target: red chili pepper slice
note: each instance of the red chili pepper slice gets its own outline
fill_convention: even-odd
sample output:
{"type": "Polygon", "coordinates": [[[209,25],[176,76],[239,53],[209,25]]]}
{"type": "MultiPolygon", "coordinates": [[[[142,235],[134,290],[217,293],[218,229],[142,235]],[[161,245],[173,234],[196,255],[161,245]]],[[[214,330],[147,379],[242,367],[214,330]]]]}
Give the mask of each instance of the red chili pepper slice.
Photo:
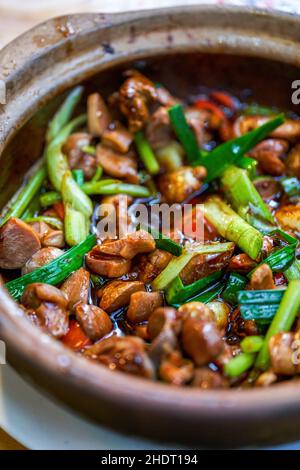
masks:
{"type": "Polygon", "coordinates": [[[64,345],[74,350],[75,351],[79,351],[88,346],[92,344],[91,340],[87,337],[76,320],[72,320],[71,319],[68,333],[62,338],[62,341],[64,345]]]}
{"type": "Polygon", "coordinates": [[[237,100],[231,96],[227,93],[220,91],[213,91],[210,95],[211,98],[216,101],[220,104],[229,109],[233,111],[237,110],[238,105],[237,100]]]}

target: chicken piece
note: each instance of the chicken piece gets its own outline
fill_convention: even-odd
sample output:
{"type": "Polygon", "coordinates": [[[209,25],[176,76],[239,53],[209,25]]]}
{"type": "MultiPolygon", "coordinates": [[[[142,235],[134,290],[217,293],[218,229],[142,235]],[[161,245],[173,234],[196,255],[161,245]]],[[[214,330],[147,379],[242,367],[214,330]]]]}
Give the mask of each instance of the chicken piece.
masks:
{"type": "Polygon", "coordinates": [[[163,146],[156,150],[155,154],[159,164],[162,171],[171,172],[179,168],[183,165],[183,161],[185,153],[183,146],[175,140],[169,140],[168,144],[163,146]]]}
{"type": "Polygon", "coordinates": [[[263,257],[266,257],[270,255],[274,247],[274,240],[272,237],[265,235],[264,237],[263,235],[263,240],[262,253],[263,257]]]}
{"type": "Polygon", "coordinates": [[[231,257],[228,266],[228,270],[231,271],[237,272],[242,274],[246,274],[253,270],[255,268],[256,264],[247,254],[244,253],[231,257]]]}
{"type": "Polygon", "coordinates": [[[278,223],[281,228],[286,231],[292,231],[290,232],[300,233],[300,205],[295,205],[289,204],[281,207],[277,210],[275,216],[278,223]]]}
{"type": "Polygon", "coordinates": [[[201,188],[202,180],[206,177],[206,172],[205,168],[200,166],[193,168],[186,166],[168,173],[166,173],[159,178],[159,188],[163,196],[167,202],[171,203],[182,202],[190,196],[193,192],[197,191],[201,188]]]}
{"type": "Polygon", "coordinates": [[[63,146],[63,151],[66,155],[72,159],[83,147],[90,145],[92,140],[92,136],[89,134],[85,132],[77,132],[72,134],[67,138],[67,139],[63,146]]]}
{"type": "Polygon", "coordinates": [[[99,93],[94,93],[88,96],[87,103],[88,123],[88,127],[90,134],[97,137],[101,137],[111,122],[111,117],[108,109],[103,99],[99,93]]]}
{"type": "Polygon", "coordinates": [[[173,257],[171,253],[159,249],[155,249],[154,251],[147,256],[141,257],[138,267],[139,273],[139,280],[145,283],[149,283],[157,277],[165,268],[173,257]]]}
{"type": "Polygon", "coordinates": [[[111,196],[107,196],[102,198],[100,209],[101,209],[101,217],[105,217],[108,220],[115,221],[115,225],[113,224],[112,236],[106,232],[102,238],[98,237],[103,240],[106,240],[110,238],[115,239],[116,236],[121,237],[126,234],[130,225],[131,219],[128,210],[133,201],[132,197],[122,194],[111,196]]]}
{"type": "Polygon", "coordinates": [[[155,339],[161,332],[166,326],[171,328],[175,331],[176,335],[181,331],[181,319],[182,315],[178,312],[177,312],[175,308],[171,307],[161,307],[156,309],[151,315],[148,322],[148,332],[151,340],[155,339]]]}
{"type": "Polygon", "coordinates": [[[87,153],[82,152],[79,159],[75,162],[69,165],[71,169],[75,169],[82,170],[85,178],[86,180],[90,180],[95,174],[97,168],[97,164],[95,156],[87,153]]]}
{"type": "Polygon", "coordinates": [[[183,283],[187,285],[192,283],[213,273],[224,269],[228,266],[231,257],[234,250],[234,245],[231,249],[221,254],[209,255],[198,255],[194,256],[191,260],[183,269],[180,274],[181,279],[183,283]]]}
{"type": "Polygon", "coordinates": [[[133,137],[131,133],[126,129],[119,124],[115,129],[108,129],[103,132],[102,138],[101,143],[102,141],[103,146],[110,148],[114,151],[119,153],[124,154],[128,153],[131,145],[133,141],[133,137]]]}
{"type": "Polygon", "coordinates": [[[29,223],[29,224],[37,233],[39,237],[40,241],[42,241],[43,237],[53,230],[52,229],[48,224],[43,221],[35,221],[37,222],[29,223]]]}
{"type": "Polygon", "coordinates": [[[102,289],[98,290],[97,295],[100,299],[100,308],[109,313],[113,312],[118,309],[126,306],[129,304],[131,295],[136,292],[145,290],[145,287],[143,283],[138,281],[123,281],[115,280],[105,285],[102,289]]]}
{"type": "Polygon", "coordinates": [[[83,133],[75,133],[70,135],[63,147],[63,151],[67,156],[70,169],[81,169],[83,172],[86,179],[91,179],[96,171],[96,160],[95,156],[86,153],[81,149],[84,147],[90,145],[92,138],[91,134],[83,133]]]}
{"type": "Polygon", "coordinates": [[[140,130],[149,119],[149,112],[148,107],[151,102],[157,99],[157,92],[153,83],[143,75],[136,71],[128,71],[127,74],[128,77],[119,90],[119,95],[120,111],[127,117],[130,132],[134,133],[140,130]]]}
{"type": "Polygon", "coordinates": [[[264,290],[273,289],[275,288],[275,284],[273,278],[273,274],[271,269],[268,264],[263,264],[258,267],[255,270],[251,276],[250,283],[250,288],[254,290],[264,290]]]}
{"type": "Polygon", "coordinates": [[[41,247],[40,241],[37,233],[32,227],[21,220],[16,218],[11,218],[0,228],[0,268],[5,269],[18,269],[24,266],[25,264],[41,247]]]}
{"type": "Polygon", "coordinates": [[[163,360],[159,368],[159,376],[163,381],[177,386],[181,386],[191,381],[194,371],[194,367],[193,362],[187,359],[184,359],[179,351],[173,351],[163,360]]]}
{"type": "Polygon", "coordinates": [[[156,88],[157,101],[163,106],[165,106],[169,107],[174,105],[181,102],[180,101],[178,98],[172,96],[168,90],[162,86],[160,86],[156,88]]]}
{"type": "Polygon", "coordinates": [[[68,326],[69,324],[67,308],[68,300],[65,294],[55,287],[47,284],[35,283],[27,286],[22,296],[21,301],[22,305],[28,309],[30,309],[28,315],[31,320],[53,336],[59,338],[65,335],[68,331],[68,326]]]}
{"type": "Polygon", "coordinates": [[[228,304],[223,301],[217,300],[207,304],[201,303],[203,302],[192,301],[184,304],[179,307],[178,312],[183,319],[190,317],[195,318],[202,320],[216,323],[217,327],[221,330],[225,328],[228,322],[228,317],[231,309],[228,304]]]}
{"type": "Polygon", "coordinates": [[[254,182],[255,187],[264,201],[267,202],[274,200],[279,198],[282,192],[279,182],[273,179],[269,178],[263,178],[260,180],[259,178],[258,180],[254,182]]]}
{"type": "Polygon", "coordinates": [[[35,310],[44,302],[52,303],[63,309],[67,309],[68,301],[67,295],[57,288],[48,284],[40,283],[33,283],[28,285],[25,289],[21,299],[21,303],[27,308],[35,310]]]}
{"type": "Polygon", "coordinates": [[[167,108],[162,106],[157,109],[150,117],[145,130],[147,139],[149,142],[152,149],[157,150],[164,147],[170,143],[174,137],[171,125],[167,108]]]}
{"type": "Polygon", "coordinates": [[[118,209],[120,205],[125,205],[123,206],[128,207],[132,204],[133,200],[133,197],[122,194],[118,194],[116,195],[110,196],[106,196],[102,198],[101,204],[112,205],[116,210],[118,209]]]}
{"type": "Polygon", "coordinates": [[[137,171],[137,165],[134,159],[130,156],[122,155],[118,154],[114,151],[101,145],[98,145],[97,148],[96,158],[98,163],[103,169],[106,174],[115,178],[119,178],[124,179],[130,183],[137,183],[139,179],[137,171]]]}
{"type": "Polygon", "coordinates": [[[234,311],[230,312],[228,320],[227,333],[226,331],[227,336],[227,340],[230,344],[236,343],[246,336],[259,335],[259,330],[254,320],[244,320],[241,315],[239,308],[236,308],[234,311]]]}
{"type": "Polygon", "coordinates": [[[53,261],[65,253],[61,249],[53,247],[46,247],[39,250],[33,254],[31,258],[27,261],[22,270],[22,275],[27,274],[53,261]]]}
{"type": "Polygon", "coordinates": [[[212,137],[208,130],[210,128],[215,126],[212,119],[212,113],[208,111],[203,109],[199,109],[195,106],[191,106],[185,109],[185,115],[187,122],[192,129],[196,137],[198,145],[201,147],[204,144],[210,141],[212,137]]]}
{"type": "Polygon", "coordinates": [[[291,176],[295,176],[300,179],[300,144],[297,144],[297,145],[293,147],[289,153],[285,163],[286,163],[287,173],[287,174],[291,176]]]}
{"type": "Polygon", "coordinates": [[[104,255],[100,250],[99,252],[100,245],[96,245],[85,257],[87,267],[94,272],[102,276],[110,278],[120,277],[126,274],[130,271],[131,267],[131,260],[126,260],[125,258],[114,256],[116,257],[104,255]]]}
{"type": "Polygon", "coordinates": [[[275,176],[281,176],[285,171],[285,167],[284,162],[280,159],[287,153],[289,146],[288,142],[284,140],[274,139],[270,138],[262,141],[253,148],[249,153],[251,157],[257,160],[262,171],[270,175],[275,176]]]}
{"type": "Polygon", "coordinates": [[[182,318],[184,320],[190,317],[193,318],[197,318],[201,320],[208,321],[212,321],[212,323],[215,319],[215,317],[213,311],[209,309],[206,305],[201,302],[193,301],[191,301],[180,306],[178,310],[178,313],[182,318]]]}
{"type": "Polygon", "coordinates": [[[183,324],[181,338],[182,346],[185,353],[190,357],[191,357],[196,366],[202,366],[216,359],[219,354],[221,354],[224,346],[224,342],[215,322],[202,319],[190,315],[184,319],[183,324]]]}
{"type": "MultiPolygon", "coordinates": [[[[265,116],[240,116],[235,122],[233,128],[234,133],[234,137],[238,137],[253,130],[269,121],[271,117],[265,116]]],[[[269,136],[278,139],[285,139],[292,142],[300,138],[300,121],[289,119],[285,119],[284,124],[275,129],[269,136]]]]}
{"type": "Polygon", "coordinates": [[[97,341],[105,336],[110,333],[113,328],[113,324],[109,316],[105,311],[98,307],[94,305],[89,305],[85,303],[81,302],[75,305],[75,312],[76,318],[82,328],[84,332],[88,337],[94,341],[97,341]]]}
{"type": "Polygon", "coordinates": [[[68,309],[72,311],[76,304],[80,302],[83,303],[88,303],[88,298],[90,283],[90,274],[85,268],[80,268],[71,274],[64,282],[61,287],[61,291],[67,295],[69,301],[68,305],[68,309]]]}
{"type": "Polygon", "coordinates": [[[231,310],[231,308],[227,303],[222,300],[217,300],[209,302],[206,306],[213,312],[214,316],[214,319],[218,328],[223,331],[226,327],[228,323],[229,314],[231,310]]]}
{"type": "Polygon", "coordinates": [[[157,308],[162,306],[163,302],[163,295],[159,292],[146,292],[140,291],[132,294],[130,298],[129,306],[126,314],[126,318],[133,323],[140,323],[148,320],[152,312],[157,308]]]}
{"type": "Polygon", "coordinates": [[[205,390],[216,389],[221,389],[228,388],[229,385],[226,379],[219,372],[211,370],[207,367],[201,367],[195,369],[194,378],[192,382],[192,386],[200,388],[205,390]]]}
{"type": "Polygon", "coordinates": [[[111,370],[117,370],[138,376],[150,379],[155,379],[155,374],[153,365],[145,351],[145,344],[142,339],[132,336],[118,337],[112,336],[93,345],[85,350],[84,355],[89,358],[96,360],[107,367],[111,370]]]}
{"type": "Polygon", "coordinates": [[[271,385],[277,381],[277,376],[271,369],[263,373],[259,376],[255,382],[255,386],[262,387],[267,387],[271,385]]]}
{"type": "Polygon", "coordinates": [[[63,248],[65,245],[64,232],[61,230],[51,230],[51,231],[44,235],[44,236],[41,241],[43,247],[50,247],[63,248]]]}
{"type": "Polygon", "coordinates": [[[52,303],[44,302],[40,306],[35,312],[39,322],[39,326],[54,337],[58,339],[61,338],[67,334],[69,326],[69,317],[67,311],[63,309],[52,303]]]}
{"type": "Polygon", "coordinates": [[[133,334],[139,337],[145,341],[148,342],[150,338],[149,337],[148,331],[147,328],[147,324],[138,324],[134,325],[133,334]]]}
{"type": "Polygon", "coordinates": [[[214,360],[214,363],[217,368],[223,371],[224,369],[225,364],[227,364],[231,359],[237,355],[239,355],[241,352],[240,344],[238,343],[231,345],[224,341],[224,345],[222,353],[214,360]]]}
{"type": "Polygon", "coordinates": [[[104,255],[119,256],[130,260],[138,254],[144,253],[148,253],[154,251],[155,247],[155,241],[152,235],[146,231],[142,230],[137,230],[139,231],[129,233],[124,237],[118,240],[114,240],[106,241],[101,245],[99,245],[98,251],[104,255]]]}
{"type": "Polygon", "coordinates": [[[62,230],[53,230],[49,225],[42,221],[37,221],[39,222],[30,223],[30,226],[37,232],[42,246],[45,247],[50,247],[63,248],[65,245],[64,234],[62,230]]]}
{"type": "Polygon", "coordinates": [[[148,333],[152,342],[149,348],[149,356],[158,368],[163,358],[176,349],[178,349],[178,335],[181,329],[182,323],[180,316],[173,307],[159,307],[150,315],[148,323],[148,333]]]}
{"type": "Polygon", "coordinates": [[[275,374],[287,376],[291,376],[295,375],[300,372],[300,365],[293,362],[293,358],[296,351],[293,347],[293,344],[295,340],[295,335],[291,332],[281,332],[273,336],[272,336],[269,342],[269,350],[272,369],[275,374]]]}

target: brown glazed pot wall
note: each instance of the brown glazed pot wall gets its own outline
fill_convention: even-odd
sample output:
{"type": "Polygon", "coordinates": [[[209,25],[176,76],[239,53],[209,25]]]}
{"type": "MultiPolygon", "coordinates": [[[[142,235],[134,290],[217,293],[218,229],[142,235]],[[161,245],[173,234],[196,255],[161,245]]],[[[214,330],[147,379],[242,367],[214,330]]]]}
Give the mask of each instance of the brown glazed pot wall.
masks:
{"type": "MultiPolygon", "coordinates": [[[[225,54],[271,59],[284,63],[283,69],[291,64],[294,75],[299,65],[300,20],[287,15],[242,9],[200,7],[177,8],[123,15],[77,15],[51,20],[33,29],[13,42],[0,52],[0,78],[7,83],[7,105],[0,107],[0,188],[2,202],[13,192],[23,173],[38,156],[42,147],[42,138],[46,121],[61,98],[55,98],[69,87],[102,72],[108,73],[109,68],[135,59],[174,53],[193,53],[225,54]],[[38,111],[39,119],[30,119],[38,111]]],[[[1,287],[0,292],[0,338],[6,342],[9,362],[22,374],[51,394],[85,415],[117,430],[164,441],[179,442],[190,445],[231,446],[280,442],[300,438],[300,383],[292,382],[276,385],[267,389],[212,391],[201,391],[190,388],[179,388],[143,380],[119,373],[113,373],[103,367],[80,358],[30,324],[18,307],[1,287]]]]}

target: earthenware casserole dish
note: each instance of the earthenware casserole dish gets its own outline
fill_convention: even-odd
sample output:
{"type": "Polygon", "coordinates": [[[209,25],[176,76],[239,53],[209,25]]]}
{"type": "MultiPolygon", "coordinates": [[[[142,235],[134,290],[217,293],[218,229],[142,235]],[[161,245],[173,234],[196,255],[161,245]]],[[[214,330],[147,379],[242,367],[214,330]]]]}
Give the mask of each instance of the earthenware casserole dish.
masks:
{"type": "MultiPolygon", "coordinates": [[[[225,89],[240,90],[251,89],[256,98],[277,106],[291,105],[291,84],[299,75],[300,19],[284,14],[236,8],[199,7],[167,9],[118,15],[86,14],[55,19],[38,26],[6,46],[0,53],[0,79],[6,83],[6,104],[0,106],[0,190],[2,207],[15,190],[24,173],[40,156],[46,122],[62,100],[65,91],[76,83],[84,82],[88,90],[97,87],[109,91],[118,83],[119,70],[134,62],[147,69],[155,79],[164,81],[173,91],[194,93],[200,84],[210,86],[221,82],[225,89]]],[[[187,445],[232,446],[255,444],[267,444],[300,438],[300,383],[292,381],[265,389],[212,391],[173,387],[112,372],[79,357],[29,323],[2,287],[0,293],[0,337],[6,344],[8,362],[23,375],[52,395],[87,416],[119,431],[163,441],[180,442],[187,445]]]]}

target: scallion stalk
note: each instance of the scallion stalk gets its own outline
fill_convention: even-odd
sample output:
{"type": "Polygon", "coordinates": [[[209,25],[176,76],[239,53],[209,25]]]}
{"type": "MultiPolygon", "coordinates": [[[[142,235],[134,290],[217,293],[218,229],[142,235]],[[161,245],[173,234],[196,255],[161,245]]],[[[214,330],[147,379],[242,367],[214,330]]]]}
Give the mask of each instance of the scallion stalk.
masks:
{"type": "Polygon", "coordinates": [[[166,251],[167,251],[175,256],[178,256],[182,254],[182,246],[162,233],[151,226],[144,226],[142,224],[140,228],[147,231],[152,235],[154,239],[156,244],[156,248],[166,251]]]}
{"type": "Polygon", "coordinates": [[[83,242],[67,251],[62,255],[50,263],[34,271],[12,281],[8,282],[5,286],[11,295],[15,300],[19,300],[26,286],[32,283],[40,282],[52,285],[57,285],[63,281],[74,271],[80,268],[83,263],[83,258],[86,253],[91,250],[96,243],[96,235],[89,235],[83,242]]]}
{"type": "Polygon", "coordinates": [[[45,149],[45,154],[48,173],[49,179],[55,190],[60,191],[63,177],[65,173],[69,170],[69,167],[66,156],[62,152],[61,147],[69,135],[78,127],[86,122],[86,115],[80,115],[65,126],[56,136],[45,149]]]}
{"type": "Polygon", "coordinates": [[[96,147],[89,145],[85,145],[87,146],[83,146],[81,150],[85,153],[87,153],[87,154],[95,156],[96,154],[96,147]]]}
{"type": "Polygon", "coordinates": [[[65,204],[65,217],[64,221],[65,237],[66,241],[69,246],[74,246],[79,244],[85,240],[88,234],[87,220],[83,213],[76,210],[69,204],[65,204]]]}
{"type": "Polygon", "coordinates": [[[253,354],[245,353],[243,352],[229,360],[225,365],[224,368],[225,375],[229,377],[230,378],[234,378],[238,377],[252,367],[255,361],[255,355],[253,354]]]}
{"type": "Polygon", "coordinates": [[[260,105],[256,104],[257,103],[253,103],[251,104],[247,104],[242,111],[243,115],[266,116],[271,116],[279,112],[277,108],[273,108],[260,105]]]}
{"type": "Polygon", "coordinates": [[[243,156],[239,158],[235,162],[238,167],[243,169],[246,170],[251,180],[256,176],[256,172],[258,163],[258,161],[250,157],[243,156]]]}
{"type": "Polygon", "coordinates": [[[238,273],[232,272],[230,274],[226,284],[226,286],[222,294],[222,298],[227,302],[235,306],[238,302],[237,293],[245,288],[248,282],[248,279],[244,276],[243,276],[238,273]]]}
{"type": "Polygon", "coordinates": [[[204,202],[204,210],[206,218],[214,225],[222,237],[236,243],[240,248],[243,251],[249,255],[254,261],[260,255],[263,242],[263,236],[259,231],[252,227],[226,204],[219,196],[211,196],[204,202]]]}
{"type": "Polygon", "coordinates": [[[218,271],[211,274],[188,285],[183,285],[181,278],[178,276],[171,282],[167,288],[166,293],[166,299],[169,305],[182,304],[188,301],[197,295],[199,295],[205,291],[210,286],[214,284],[224,275],[224,271],[218,271]]]}
{"type": "Polygon", "coordinates": [[[79,102],[81,98],[83,90],[83,86],[78,86],[71,91],[63,103],[57,111],[53,117],[49,124],[46,138],[48,142],[49,142],[55,138],[61,130],[67,123],[71,117],[74,110],[76,106],[79,102]]]}
{"type": "Polygon", "coordinates": [[[9,219],[13,217],[20,218],[41,187],[46,177],[46,170],[44,166],[42,166],[35,171],[24,184],[19,191],[12,200],[8,209],[1,219],[0,226],[4,225],[9,219]]]}
{"type": "Polygon", "coordinates": [[[61,189],[63,201],[66,203],[71,204],[73,208],[80,212],[87,218],[91,216],[93,212],[93,204],[90,199],[76,182],[72,176],[70,171],[67,171],[63,177],[61,189]]]}
{"type": "Polygon", "coordinates": [[[199,159],[200,155],[200,150],[195,136],[192,130],[189,126],[185,117],[183,108],[181,104],[177,104],[168,109],[170,121],[175,132],[185,151],[189,164],[193,164],[199,159]]]}
{"type": "Polygon", "coordinates": [[[298,243],[297,239],[285,232],[280,229],[277,229],[270,233],[271,236],[278,235],[280,236],[282,240],[286,242],[286,246],[284,246],[276,251],[272,253],[260,263],[257,266],[249,275],[262,264],[268,264],[273,272],[283,272],[292,264],[295,259],[295,255],[296,249],[298,243]]]}
{"type": "Polygon", "coordinates": [[[284,191],[291,199],[300,197],[300,182],[298,178],[296,177],[285,177],[280,180],[281,187],[282,186],[284,191]]]}
{"type": "Polygon", "coordinates": [[[290,330],[298,314],[300,307],[300,280],[292,280],[289,284],[284,294],[279,306],[265,337],[263,346],[258,355],[255,365],[257,369],[266,370],[269,365],[269,342],[272,336],[280,332],[286,332],[290,330]]]}
{"type": "Polygon", "coordinates": [[[61,201],[61,196],[59,192],[54,191],[50,191],[50,192],[45,193],[40,196],[40,203],[42,207],[46,207],[51,206],[56,203],[61,201]]]}
{"type": "Polygon", "coordinates": [[[38,216],[34,217],[29,217],[24,219],[24,222],[28,223],[43,222],[54,227],[59,230],[62,230],[63,226],[63,222],[59,219],[57,217],[43,216],[38,216]]]}
{"type": "Polygon", "coordinates": [[[152,283],[152,287],[156,290],[163,290],[179,275],[182,270],[189,262],[193,257],[199,254],[213,254],[225,252],[232,249],[232,243],[216,243],[214,244],[198,244],[189,249],[190,248],[185,248],[182,254],[178,257],[172,259],[166,267],[155,279],[152,283]]]}
{"type": "Polygon", "coordinates": [[[145,167],[152,176],[158,173],[160,169],[160,167],[152,149],[151,148],[149,143],[145,137],[142,131],[138,131],[134,136],[134,140],[140,157],[145,167]]]}
{"type": "Polygon", "coordinates": [[[74,179],[79,186],[82,186],[84,183],[84,174],[82,169],[73,169],[72,171],[72,175],[74,179]]]}
{"type": "Polygon", "coordinates": [[[172,141],[167,145],[159,149],[156,153],[157,158],[159,163],[164,169],[168,171],[172,171],[180,168],[183,164],[184,150],[182,146],[176,141],[172,141]]]}
{"type": "Polygon", "coordinates": [[[243,352],[251,354],[259,352],[262,347],[264,342],[264,338],[262,336],[258,336],[252,335],[254,336],[249,336],[244,338],[241,342],[240,345],[243,352]]]}
{"type": "Polygon", "coordinates": [[[98,182],[101,178],[103,174],[103,169],[99,164],[96,169],[95,173],[91,179],[90,181],[93,182],[98,182]]]}
{"type": "Polygon", "coordinates": [[[274,224],[274,218],[259,194],[253,183],[250,179],[246,170],[237,167],[233,165],[229,165],[225,170],[221,177],[221,183],[226,197],[240,216],[249,222],[249,212],[269,222],[274,224]]]}
{"type": "Polygon", "coordinates": [[[222,174],[229,165],[233,164],[246,153],[250,151],[254,146],[270,134],[275,129],[284,123],[284,115],[279,115],[279,116],[271,120],[250,132],[232,140],[226,142],[218,146],[207,155],[199,158],[193,162],[193,166],[203,165],[207,171],[207,175],[205,181],[207,183],[222,175],[222,174]]]}
{"type": "Polygon", "coordinates": [[[289,282],[293,280],[300,280],[300,262],[298,259],[294,259],[296,260],[284,271],[284,275],[289,282]]]}
{"type": "Polygon", "coordinates": [[[270,323],[274,317],[278,309],[280,303],[284,294],[284,289],[272,289],[270,290],[251,290],[239,291],[237,295],[238,301],[240,305],[240,311],[243,319],[248,320],[254,320],[264,324],[270,323]]]}
{"type": "Polygon", "coordinates": [[[92,182],[84,183],[81,189],[88,195],[109,195],[122,194],[129,195],[134,197],[148,198],[151,194],[148,188],[141,186],[133,184],[128,184],[119,182],[111,183],[106,182],[110,180],[102,180],[98,182],[92,182]]]}

